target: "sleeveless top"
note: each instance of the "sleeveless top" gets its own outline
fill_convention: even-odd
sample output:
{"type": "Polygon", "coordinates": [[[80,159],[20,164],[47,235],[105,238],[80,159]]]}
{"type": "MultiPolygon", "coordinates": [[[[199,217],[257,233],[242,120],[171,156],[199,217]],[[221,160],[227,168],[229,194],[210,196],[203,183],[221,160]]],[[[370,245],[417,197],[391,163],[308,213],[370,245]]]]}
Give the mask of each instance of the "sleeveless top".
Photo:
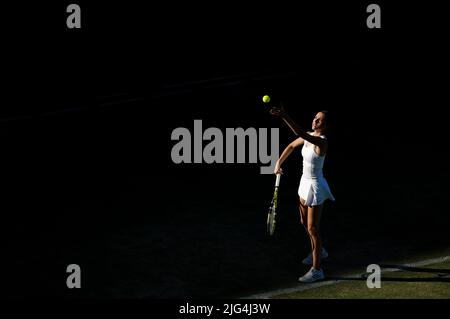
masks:
{"type": "MultiPolygon", "coordinates": [[[[301,153],[303,158],[303,177],[315,179],[324,177],[322,171],[325,159],[325,155],[321,156],[318,155],[315,150],[315,145],[305,140],[302,149],[301,153]]],[[[326,139],[326,137],[322,135],[321,138],[326,139]]]]}

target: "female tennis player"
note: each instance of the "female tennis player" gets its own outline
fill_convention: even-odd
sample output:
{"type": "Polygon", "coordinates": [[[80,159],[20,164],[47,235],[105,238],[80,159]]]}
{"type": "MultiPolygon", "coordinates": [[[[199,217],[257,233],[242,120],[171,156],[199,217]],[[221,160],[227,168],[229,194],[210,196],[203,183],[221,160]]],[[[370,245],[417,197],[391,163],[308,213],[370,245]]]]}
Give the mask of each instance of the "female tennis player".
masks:
{"type": "Polygon", "coordinates": [[[328,111],[321,111],[316,114],[312,122],[312,131],[306,132],[294,122],[281,106],[280,108],[271,108],[270,113],[281,118],[292,130],[299,137],[287,146],[276,163],[274,174],[282,173],[281,165],[292,152],[296,148],[303,145],[301,153],[303,158],[303,170],[298,191],[301,223],[305,228],[311,240],[312,253],[302,261],[305,264],[312,264],[312,268],[303,276],[298,281],[307,283],[325,279],[324,273],[321,267],[321,259],[328,257],[328,254],[322,246],[321,238],[319,232],[319,225],[324,203],[327,199],[335,200],[325,179],[322,170],[328,146],[328,141],[324,134],[327,127],[328,111]]]}

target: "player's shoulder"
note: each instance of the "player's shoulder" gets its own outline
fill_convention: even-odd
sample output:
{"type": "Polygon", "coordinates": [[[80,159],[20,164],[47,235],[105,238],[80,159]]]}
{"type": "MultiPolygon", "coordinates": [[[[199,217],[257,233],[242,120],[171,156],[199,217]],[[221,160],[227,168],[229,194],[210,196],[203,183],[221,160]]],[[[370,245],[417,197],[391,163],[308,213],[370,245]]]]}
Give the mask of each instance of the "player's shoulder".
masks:
{"type": "MultiPolygon", "coordinates": [[[[323,139],[327,140],[327,137],[324,135],[319,135],[317,136],[323,139]]],[[[309,131],[307,132],[308,134],[314,136],[313,134],[315,133],[313,132],[309,131]]]]}

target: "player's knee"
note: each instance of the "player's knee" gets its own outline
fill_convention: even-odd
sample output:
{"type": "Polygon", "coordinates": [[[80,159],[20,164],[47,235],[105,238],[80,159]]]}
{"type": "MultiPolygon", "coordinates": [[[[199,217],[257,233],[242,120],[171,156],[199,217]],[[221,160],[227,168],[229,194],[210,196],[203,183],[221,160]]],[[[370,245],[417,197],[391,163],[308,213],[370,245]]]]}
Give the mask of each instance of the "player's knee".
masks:
{"type": "Polygon", "coordinates": [[[317,229],[315,225],[313,225],[309,224],[308,226],[307,224],[307,229],[309,234],[312,236],[317,236],[317,229]]]}

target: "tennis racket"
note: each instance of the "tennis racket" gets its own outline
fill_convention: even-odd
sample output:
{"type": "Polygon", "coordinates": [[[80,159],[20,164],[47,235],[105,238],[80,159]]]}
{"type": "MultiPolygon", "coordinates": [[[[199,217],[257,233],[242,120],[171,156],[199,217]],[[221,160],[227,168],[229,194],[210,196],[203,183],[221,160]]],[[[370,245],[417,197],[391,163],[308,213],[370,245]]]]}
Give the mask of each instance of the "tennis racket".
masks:
{"type": "Polygon", "coordinates": [[[278,189],[279,187],[281,174],[276,174],[276,178],[274,194],[270,205],[269,210],[267,217],[267,230],[268,234],[272,236],[274,234],[276,222],[276,213],[277,205],[278,193],[278,189]]]}

